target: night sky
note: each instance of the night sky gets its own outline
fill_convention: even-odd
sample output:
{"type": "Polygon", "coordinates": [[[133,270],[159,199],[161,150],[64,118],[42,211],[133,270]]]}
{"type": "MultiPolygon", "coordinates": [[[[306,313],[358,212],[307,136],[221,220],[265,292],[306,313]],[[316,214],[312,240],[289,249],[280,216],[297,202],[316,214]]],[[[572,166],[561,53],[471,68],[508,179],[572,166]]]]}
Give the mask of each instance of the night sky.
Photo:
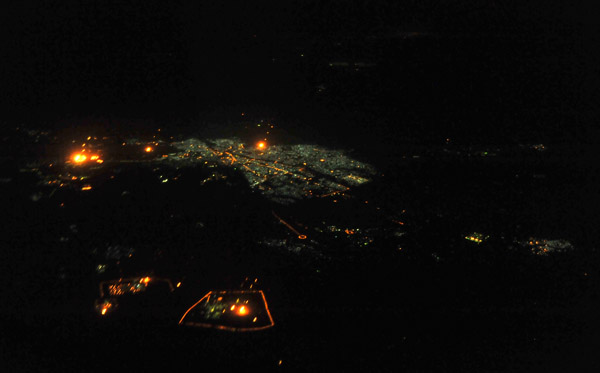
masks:
{"type": "MultiPolygon", "coordinates": [[[[552,89],[555,97],[539,104],[549,108],[568,99],[568,105],[580,104],[581,99],[572,97],[590,84],[591,68],[585,63],[592,24],[583,7],[550,5],[545,2],[447,1],[259,1],[206,1],[202,2],[108,1],[73,2],[25,1],[2,6],[2,105],[5,116],[17,119],[39,113],[41,118],[51,114],[56,118],[71,114],[108,114],[192,110],[212,104],[233,105],[245,100],[235,94],[260,96],[279,88],[285,92],[287,82],[274,72],[270,60],[295,53],[297,49],[313,47],[311,58],[327,58],[331,48],[321,42],[394,35],[403,32],[436,33],[443,36],[460,35],[469,37],[504,36],[525,42],[524,46],[516,45],[517,61],[522,60],[526,75],[545,74],[540,81],[556,76],[556,86],[541,86],[537,91],[546,95],[552,89]],[[527,62],[532,56],[546,59],[538,62],[541,71],[527,70],[527,62]]],[[[287,61],[296,75],[291,86],[314,72],[310,68],[293,66],[299,61],[287,61]]],[[[480,58],[476,47],[465,47],[461,59],[480,58]]],[[[505,68],[510,80],[516,66],[492,66],[492,69],[505,68]]],[[[496,47],[488,47],[493,61],[496,47]]]]}

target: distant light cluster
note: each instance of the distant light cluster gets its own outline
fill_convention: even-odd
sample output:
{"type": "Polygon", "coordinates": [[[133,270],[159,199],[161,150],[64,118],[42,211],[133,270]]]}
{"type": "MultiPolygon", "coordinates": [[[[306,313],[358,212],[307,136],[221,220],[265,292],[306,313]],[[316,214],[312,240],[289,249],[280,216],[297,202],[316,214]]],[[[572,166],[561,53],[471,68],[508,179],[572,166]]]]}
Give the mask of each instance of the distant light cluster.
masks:
{"type": "Polygon", "coordinates": [[[489,235],[486,235],[482,233],[477,232],[473,232],[473,233],[464,237],[466,240],[474,242],[478,244],[479,244],[489,239],[489,235]]]}
{"type": "Polygon", "coordinates": [[[280,249],[296,254],[307,254],[319,258],[326,259],[322,251],[318,242],[313,240],[303,241],[296,241],[287,239],[275,238],[267,238],[256,243],[262,246],[276,249],[280,249]]]}
{"type": "Polygon", "coordinates": [[[130,281],[114,283],[108,285],[108,291],[111,296],[118,296],[123,295],[128,293],[135,294],[146,290],[147,285],[151,279],[148,277],[138,279],[137,281],[130,281]]]}
{"type": "Polygon", "coordinates": [[[314,145],[287,145],[253,146],[247,147],[237,139],[198,140],[194,138],[173,144],[179,151],[176,157],[206,164],[213,163],[233,167],[243,173],[252,188],[259,190],[267,197],[282,204],[288,204],[306,198],[342,195],[353,187],[370,181],[376,170],[372,166],[350,158],[342,151],[325,149],[314,145]]]}
{"type": "MultiPolygon", "coordinates": [[[[237,138],[206,140],[192,138],[179,142],[163,143],[158,141],[144,142],[134,138],[119,143],[119,149],[129,145],[134,147],[123,151],[130,155],[123,155],[117,151],[105,160],[94,152],[101,151],[111,155],[110,150],[103,145],[104,138],[94,143],[89,135],[86,142],[80,144],[81,149],[69,156],[64,163],[58,162],[34,164],[21,171],[36,172],[40,179],[37,185],[51,187],[50,196],[57,190],[61,188],[78,190],[83,192],[93,190],[94,186],[88,180],[100,170],[115,164],[128,163],[158,163],[168,165],[174,162],[179,166],[184,162],[205,167],[230,167],[244,175],[250,187],[260,192],[269,199],[284,204],[288,204],[308,198],[319,198],[333,196],[344,198],[351,188],[371,181],[376,172],[372,166],[350,158],[344,151],[327,149],[314,145],[276,145],[268,143],[266,139],[252,144],[246,144],[237,138]],[[168,154],[156,149],[160,145],[171,150],[168,154]],[[148,154],[156,154],[148,159],[148,154]]],[[[204,182],[219,180],[227,178],[215,170],[204,182]]],[[[41,192],[31,196],[35,202],[44,196],[41,192]]],[[[176,178],[161,177],[160,179],[163,184],[176,178]]]]}
{"type": "Polygon", "coordinates": [[[552,253],[564,252],[572,250],[574,248],[572,244],[568,241],[560,239],[556,240],[539,239],[531,237],[529,240],[519,242],[519,244],[529,249],[533,255],[546,256],[552,253]]]}

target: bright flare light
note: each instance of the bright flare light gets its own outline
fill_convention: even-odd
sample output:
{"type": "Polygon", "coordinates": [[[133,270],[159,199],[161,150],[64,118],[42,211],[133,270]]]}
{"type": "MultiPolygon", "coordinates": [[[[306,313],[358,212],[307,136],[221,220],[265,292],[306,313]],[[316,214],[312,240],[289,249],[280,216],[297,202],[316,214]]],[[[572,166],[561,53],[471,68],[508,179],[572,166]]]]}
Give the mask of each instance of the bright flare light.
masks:
{"type": "Polygon", "coordinates": [[[145,152],[146,152],[148,153],[153,151],[153,148],[149,146],[145,148],[145,152]]]}
{"type": "Polygon", "coordinates": [[[266,143],[263,141],[261,141],[257,143],[257,148],[262,150],[266,148],[266,143]]]}
{"type": "Polygon", "coordinates": [[[87,160],[87,156],[83,154],[78,153],[74,155],[73,156],[72,158],[75,163],[82,163],[87,160]]]}
{"type": "Polygon", "coordinates": [[[248,309],[244,306],[242,306],[238,309],[237,313],[238,315],[243,316],[247,314],[248,314],[248,309]]]}

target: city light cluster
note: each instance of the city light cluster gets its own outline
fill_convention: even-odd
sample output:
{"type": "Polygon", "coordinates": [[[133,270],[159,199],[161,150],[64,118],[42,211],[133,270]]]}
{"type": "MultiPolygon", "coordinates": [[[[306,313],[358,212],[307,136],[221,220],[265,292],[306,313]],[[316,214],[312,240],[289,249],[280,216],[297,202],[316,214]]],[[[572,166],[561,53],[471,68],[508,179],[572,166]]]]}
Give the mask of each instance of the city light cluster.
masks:
{"type": "Polygon", "coordinates": [[[569,241],[561,239],[557,239],[553,240],[530,237],[529,240],[517,242],[522,246],[530,250],[532,254],[542,256],[546,256],[552,253],[557,253],[571,251],[574,247],[569,241]]]}
{"type": "Polygon", "coordinates": [[[370,181],[375,174],[375,170],[371,165],[349,158],[344,151],[327,149],[314,145],[267,145],[265,141],[259,141],[255,147],[247,147],[238,139],[199,140],[194,138],[173,144],[179,151],[176,158],[190,162],[206,164],[213,163],[235,168],[243,173],[251,187],[259,191],[269,198],[280,203],[287,204],[306,198],[317,198],[338,195],[342,196],[352,188],[370,181]]]}

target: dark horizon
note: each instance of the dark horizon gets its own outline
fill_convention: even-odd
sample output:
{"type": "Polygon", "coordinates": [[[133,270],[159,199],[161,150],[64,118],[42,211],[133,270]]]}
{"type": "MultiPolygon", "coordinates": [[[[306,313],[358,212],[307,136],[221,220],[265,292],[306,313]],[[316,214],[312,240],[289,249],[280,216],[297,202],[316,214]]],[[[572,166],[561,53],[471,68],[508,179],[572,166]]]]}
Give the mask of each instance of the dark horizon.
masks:
{"type": "MultiPolygon", "coordinates": [[[[426,38],[441,37],[441,42],[414,53],[431,69],[435,69],[435,59],[447,60],[450,75],[465,62],[473,61],[456,74],[463,79],[488,80],[489,88],[505,84],[504,99],[517,96],[512,105],[530,99],[529,106],[546,108],[583,106],[585,97],[573,97],[592,93],[591,63],[587,60],[589,43],[597,36],[589,32],[582,9],[492,2],[451,4],[444,2],[376,2],[372,4],[362,1],[331,3],[308,2],[301,5],[291,2],[207,2],[194,5],[184,2],[165,5],[151,2],[95,2],[78,5],[31,1],[16,5],[4,14],[2,48],[2,108],[5,115],[18,119],[39,113],[38,117],[70,115],[142,115],[146,112],[184,111],[189,114],[218,105],[242,105],[269,102],[279,105],[285,100],[311,101],[314,87],[323,81],[323,65],[335,58],[388,61],[373,84],[388,85],[378,91],[365,91],[364,96],[376,94],[373,104],[390,105],[382,98],[395,96],[402,87],[402,80],[427,78],[403,75],[403,62],[415,56],[402,54],[411,41],[405,35],[414,31],[426,38]],[[348,43],[343,50],[335,51],[335,43],[348,43]],[[295,58],[304,51],[308,62],[295,58]],[[504,82],[494,76],[507,75],[504,82]],[[470,76],[467,68],[480,75],[470,76]],[[287,92],[283,100],[279,92],[287,92]]],[[[461,81],[440,76],[434,77],[442,85],[441,95],[449,95],[461,81]]],[[[484,110],[496,103],[484,102],[484,110]]],[[[408,89],[418,88],[415,81],[408,89]]],[[[443,102],[432,101],[432,107],[443,102]]]]}

